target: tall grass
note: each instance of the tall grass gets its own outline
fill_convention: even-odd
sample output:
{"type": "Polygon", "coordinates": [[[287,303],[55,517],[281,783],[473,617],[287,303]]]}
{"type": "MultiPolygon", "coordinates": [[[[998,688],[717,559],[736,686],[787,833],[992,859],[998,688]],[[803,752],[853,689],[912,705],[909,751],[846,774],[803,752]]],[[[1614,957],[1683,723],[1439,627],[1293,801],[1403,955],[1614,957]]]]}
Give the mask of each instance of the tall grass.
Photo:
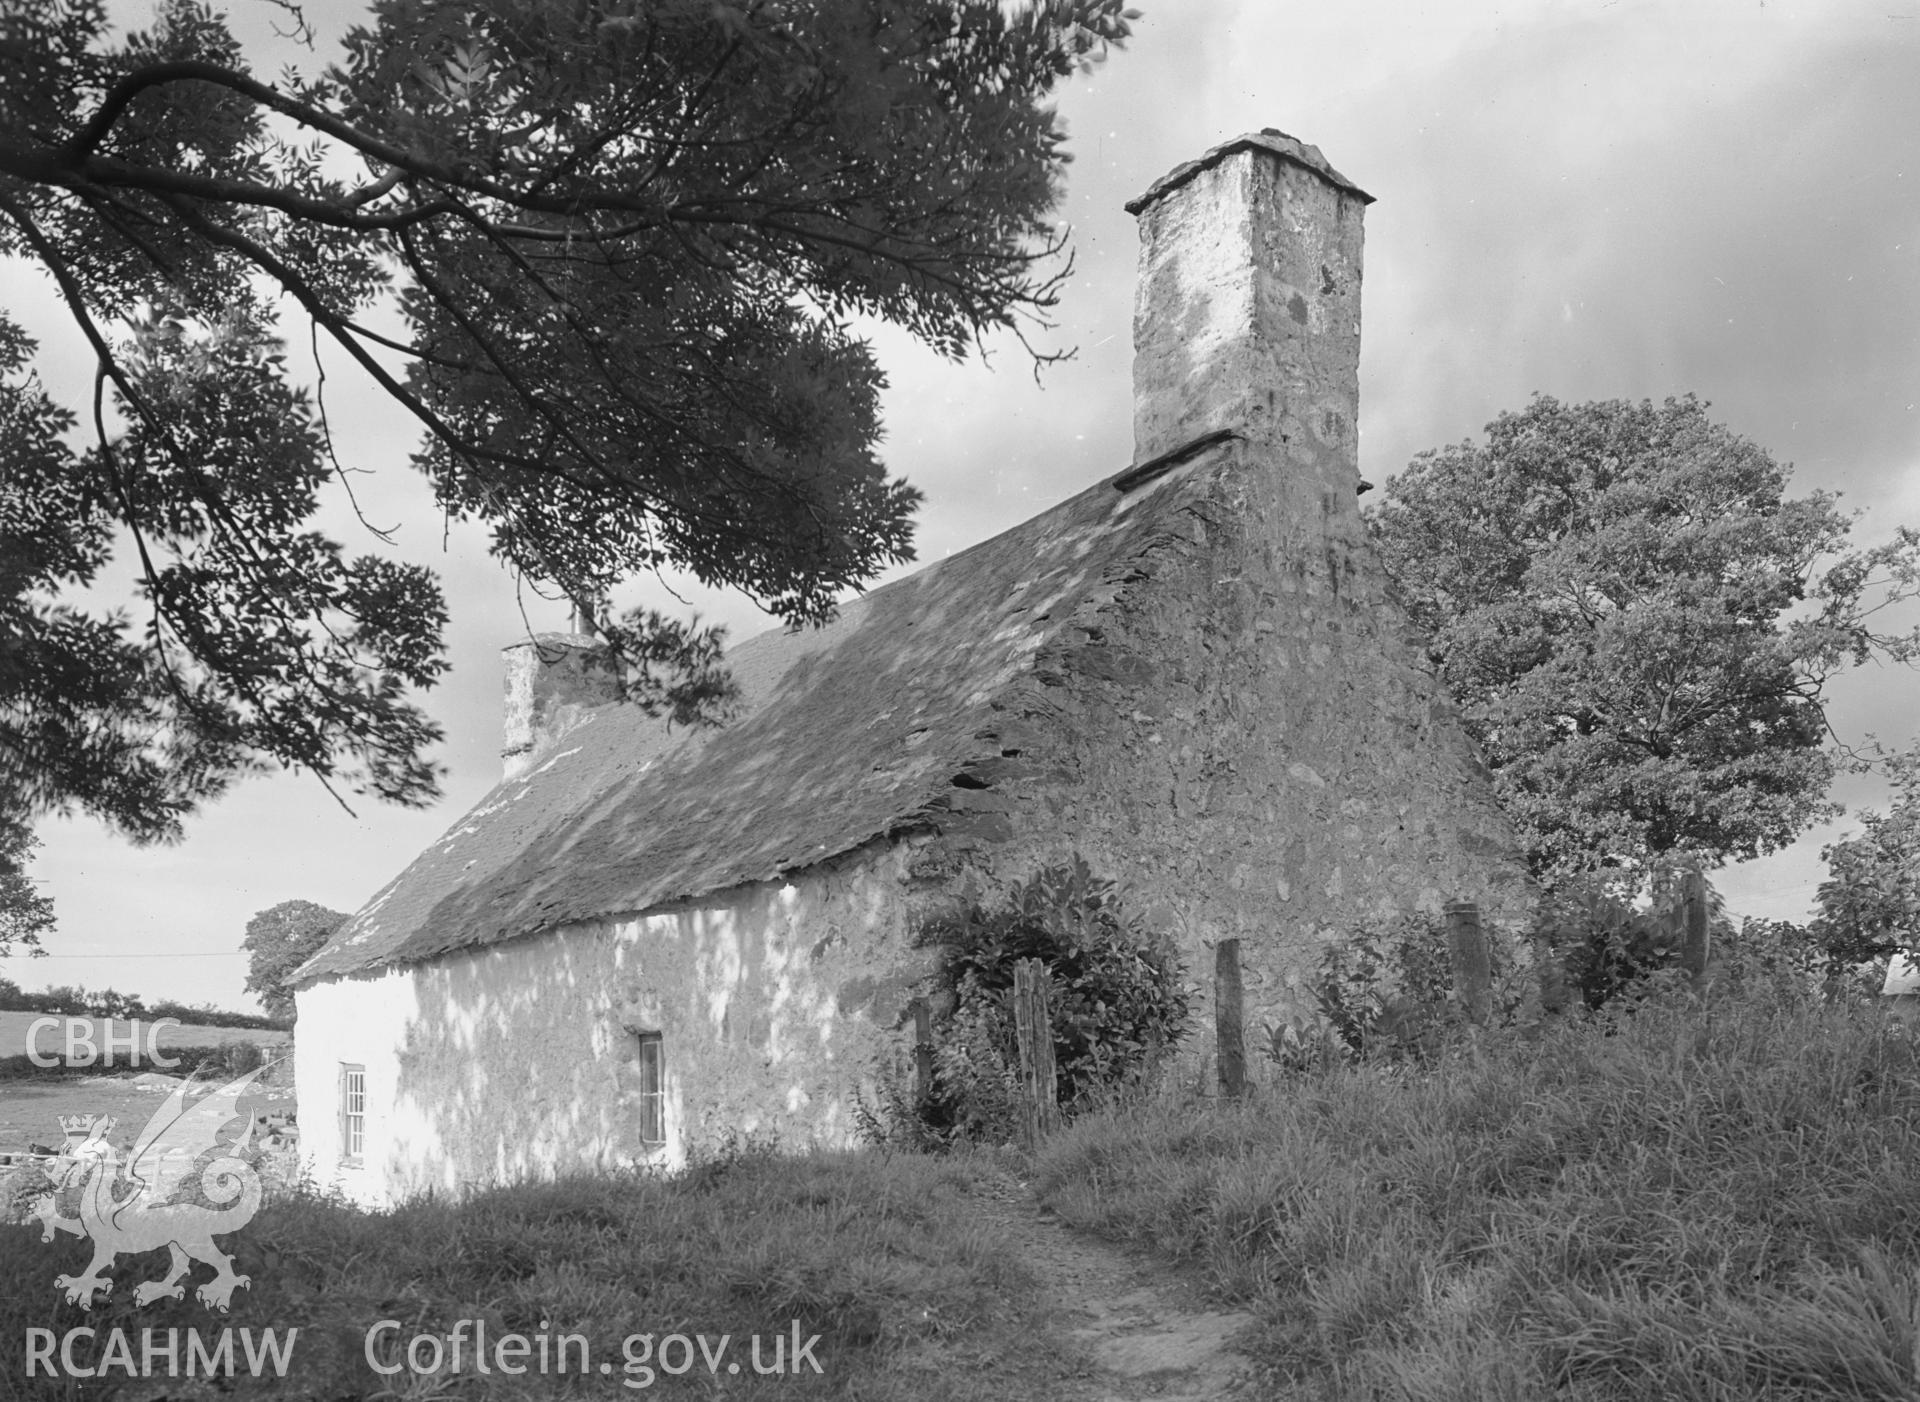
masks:
{"type": "Polygon", "coordinates": [[[1051,1364],[998,1345],[1045,1311],[1011,1241],[969,1203],[969,1192],[999,1172],[985,1154],[941,1159],[834,1154],[783,1157],[752,1150],[710,1160],[684,1175],[582,1178],[494,1191],[461,1203],[425,1201],[378,1215],[304,1192],[267,1206],[226,1244],[252,1285],[235,1293],[231,1316],[214,1315],[191,1299],[134,1307],[131,1287],[164,1271],[163,1252],[125,1260],[115,1272],[116,1290],[87,1314],[59,1299],[52,1276],[82,1268],[88,1248],[68,1236],[43,1247],[36,1228],[0,1228],[0,1395],[27,1399],[112,1396],[121,1374],[71,1395],[64,1381],[25,1378],[24,1330],[96,1328],[95,1357],[108,1329],[140,1330],[299,1329],[292,1366],[277,1387],[240,1380],[239,1395],[333,1398],[390,1397],[709,1396],[722,1384],[727,1396],[981,1398],[1007,1396],[1007,1374],[1051,1364]],[[582,1334],[590,1341],[590,1375],[500,1375],[378,1376],[366,1358],[368,1330],[385,1318],[402,1326],[381,1339],[389,1363],[415,1334],[451,1335],[458,1320],[484,1321],[488,1337],[582,1334]],[[713,1379],[702,1362],[680,1377],[655,1368],[645,1390],[624,1385],[629,1336],[728,1335],[740,1372],[713,1379]],[[791,1336],[797,1324],[801,1339],[818,1333],[818,1374],[755,1376],[748,1336],[791,1336]],[[935,1345],[977,1353],[980,1366],[959,1374],[937,1367],[935,1345]]]}
{"type": "Polygon", "coordinates": [[[1044,1200],[1067,1219],[1202,1266],[1222,1297],[1251,1304],[1262,1324],[1255,1348],[1274,1397],[1359,1399],[1920,1398],[1920,1055],[1913,1032],[1872,1008],[1757,996],[1729,1004],[1655,1000],[1616,1018],[1569,1020],[1511,1040],[1463,1047],[1431,1064],[1343,1063],[1268,1087],[1241,1103],[1163,1101],[1084,1119],[1047,1146],[1036,1177],[1044,1200]]]}

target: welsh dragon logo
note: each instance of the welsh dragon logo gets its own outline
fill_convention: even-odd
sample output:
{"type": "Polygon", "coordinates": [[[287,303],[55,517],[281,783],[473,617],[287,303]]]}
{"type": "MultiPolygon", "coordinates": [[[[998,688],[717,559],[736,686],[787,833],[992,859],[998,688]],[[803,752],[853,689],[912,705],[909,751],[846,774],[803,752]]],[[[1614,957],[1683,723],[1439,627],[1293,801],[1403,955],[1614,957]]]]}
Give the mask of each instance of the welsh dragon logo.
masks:
{"type": "Polygon", "coordinates": [[[234,1288],[250,1284],[248,1276],[234,1274],[231,1257],[217,1247],[213,1238],[240,1229],[255,1215],[262,1196],[257,1170],[242,1157],[252,1137],[253,1120],[235,1141],[222,1145],[219,1135],[239,1115],[238,1100],[265,1067],[187,1103],[184,1081],[148,1121],[123,1165],[108,1136],[116,1122],[102,1115],[54,1178],[54,1190],[38,1198],[33,1214],[43,1224],[42,1242],[53,1242],[57,1231],[91,1238],[95,1254],[83,1275],[57,1275],[54,1287],[85,1310],[113,1288],[106,1275],[121,1254],[139,1254],[165,1247],[170,1251],[170,1267],[164,1279],[140,1283],[133,1292],[138,1306],[163,1297],[184,1298],[183,1280],[195,1261],[211,1266],[216,1274],[194,1292],[200,1303],[226,1313],[234,1288]],[[57,1202],[77,1189],[78,1217],[60,1216],[57,1202]]]}

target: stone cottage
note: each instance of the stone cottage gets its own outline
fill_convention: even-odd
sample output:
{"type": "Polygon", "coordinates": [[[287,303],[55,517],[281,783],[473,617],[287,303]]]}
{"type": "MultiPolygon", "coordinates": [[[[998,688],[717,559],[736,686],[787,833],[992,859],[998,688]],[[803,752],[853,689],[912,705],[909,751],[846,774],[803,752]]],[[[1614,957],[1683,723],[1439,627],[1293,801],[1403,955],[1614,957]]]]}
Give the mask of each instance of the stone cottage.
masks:
{"type": "Polygon", "coordinates": [[[907,1004],[926,967],[910,936],[917,917],[969,888],[991,892],[1076,853],[1120,887],[1131,908],[1176,937],[1198,977],[1219,939],[1240,938],[1250,1028],[1309,1010],[1304,988],[1324,943],[1359,920],[1468,898],[1509,923],[1525,915],[1527,878],[1489,784],[1362,534],[1356,449],[1363,194],[1310,146],[1268,130],[1229,142],[1164,177],[1129,207],[1140,219],[1132,464],[1034,519],[848,604],[826,628],[757,635],[727,653],[744,705],[727,728],[690,733],[608,701],[580,637],[547,635],[507,649],[507,767],[501,784],[347,923],[299,975],[297,1077],[303,1137],[322,1175],[370,1201],[588,1166],[679,1161],[690,1142],[733,1128],[829,1143],[850,1139],[852,1094],[877,1063],[900,1054],[907,1004]]]}

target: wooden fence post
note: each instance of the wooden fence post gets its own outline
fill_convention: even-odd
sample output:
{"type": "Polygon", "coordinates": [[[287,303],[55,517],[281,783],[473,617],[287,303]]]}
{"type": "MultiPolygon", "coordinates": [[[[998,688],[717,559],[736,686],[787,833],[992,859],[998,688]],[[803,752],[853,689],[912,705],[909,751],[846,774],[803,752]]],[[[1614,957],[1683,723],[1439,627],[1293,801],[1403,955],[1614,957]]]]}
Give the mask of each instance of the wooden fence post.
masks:
{"type": "Polygon", "coordinates": [[[1042,1137],[1053,1128],[1057,1115],[1056,1065],[1047,996],[1048,976],[1044,963],[1038,959],[1017,960],[1014,967],[1013,1009],[1020,1064],[1024,1118],[1024,1135],[1029,1151],[1036,1150],[1042,1137]]]}
{"type": "Polygon", "coordinates": [[[1234,1099],[1244,1094],[1246,1083],[1244,1039],[1244,994],[1240,960],[1240,941],[1236,937],[1219,941],[1216,946],[1215,1011],[1218,1074],[1221,1094],[1234,1099]]]}
{"type": "Polygon", "coordinates": [[[932,1095],[933,1055],[930,1008],[926,998],[916,997],[909,1002],[915,1030],[914,1060],[915,1064],[915,1104],[924,1104],[932,1095]]]}
{"type": "Polygon", "coordinates": [[[1456,900],[1447,906],[1446,913],[1449,930],[1455,990],[1473,1024],[1485,1025],[1491,1013],[1491,982],[1489,949],[1476,903],[1456,900]]]}
{"type": "Polygon", "coordinates": [[[1687,870],[1683,876],[1683,905],[1684,925],[1681,964],[1696,991],[1703,989],[1710,950],[1709,914],[1705,878],[1699,870],[1687,870]]]}

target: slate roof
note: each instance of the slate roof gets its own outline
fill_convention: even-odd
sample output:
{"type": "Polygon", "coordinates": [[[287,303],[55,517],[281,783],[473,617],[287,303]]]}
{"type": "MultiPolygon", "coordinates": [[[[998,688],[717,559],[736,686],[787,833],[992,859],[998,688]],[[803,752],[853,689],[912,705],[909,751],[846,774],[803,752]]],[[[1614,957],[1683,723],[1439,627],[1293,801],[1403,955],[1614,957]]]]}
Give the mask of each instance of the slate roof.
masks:
{"type": "Polygon", "coordinates": [[[637,913],[808,867],[883,834],[924,822],[953,794],[956,773],[999,754],[993,705],[1084,605],[1112,597],[1129,565],[1180,530],[1176,518],[1220,460],[1228,432],[1216,431],[1154,461],[1133,466],[1010,530],[850,602],[824,628],[796,632],[778,629],[744,640],[725,654],[743,694],[738,718],[719,730],[672,729],[627,705],[597,708],[543,763],[495,789],[361,909],[295,976],[300,983],[375,966],[422,961],[454,949],[486,945],[597,916],[637,913]]]}

